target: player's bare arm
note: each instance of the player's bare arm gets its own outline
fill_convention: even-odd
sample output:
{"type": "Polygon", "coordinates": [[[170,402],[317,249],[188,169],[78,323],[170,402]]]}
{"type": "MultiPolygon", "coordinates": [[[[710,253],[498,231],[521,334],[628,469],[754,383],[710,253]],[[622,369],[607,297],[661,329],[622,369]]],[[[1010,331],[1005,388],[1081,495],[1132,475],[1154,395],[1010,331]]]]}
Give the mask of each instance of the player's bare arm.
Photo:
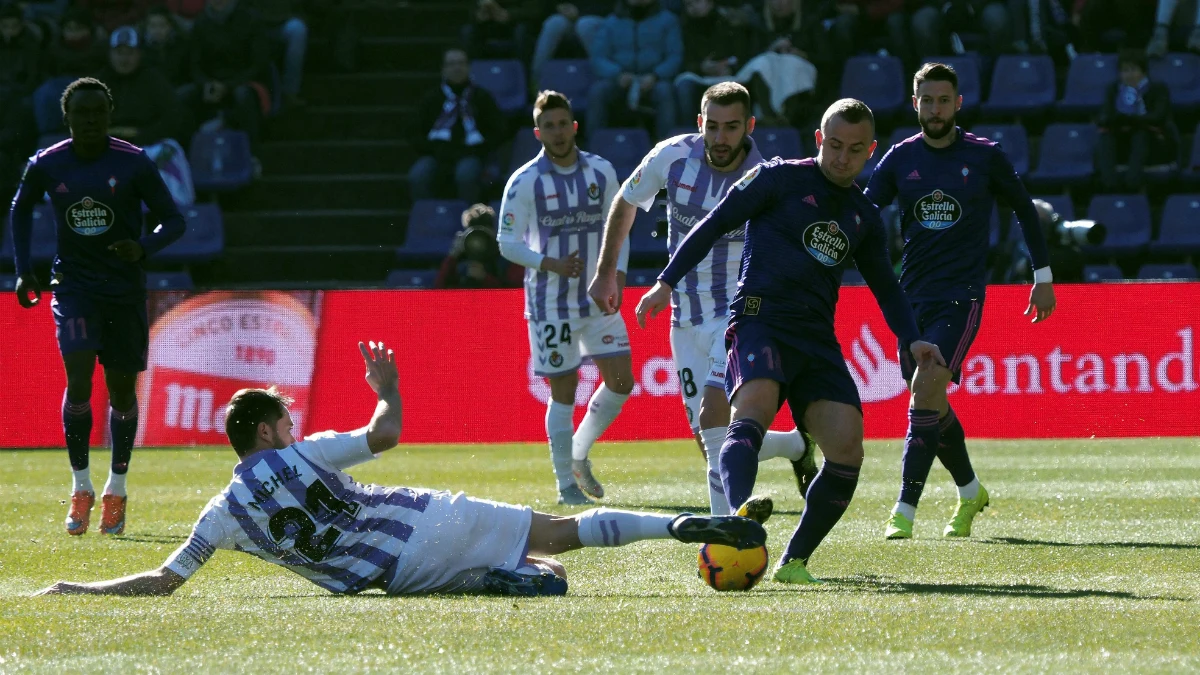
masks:
{"type": "Polygon", "coordinates": [[[625,285],[623,279],[618,284],[618,276],[624,277],[617,269],[622,246],[628,237],[634,221],[637,207],[621,197],[614,199],[603,232],[601,252],[595,275],[590,284],[588,291],[590,296],[605,313],[610,314],[618,310],[621,303],[621,291],[625,285]]]}
{"type": "Polygon", "coordinates": [[[636,315],[639,326],[645,329],[647,317],[653,318],[669,306],[673,287],[659,279],[651,290],[644,294],[636,307],[636,315]]]}
{"type": "Polygon", "coordinates": [[[83,594],[133,596],[163,596],[170,595],[186,582],[186,578],[164,567],[112,580],[87,583],[60,581],[34,594],[34,597],[50,595],[79,595],[83,594]]]}
{"type": "Polygon", "coordinates": [[[1056,307],[1056,299],[1052,282],[1047,281],[1040,283],[1035,283],[1031,290],[1029,304],[1023,314],[1027,316],[1033,315],[1032,323],[1038,323],[1050,318],[1056,307]]]}
{"type": "Polygon", "coordinates": [[[368,344],[360,342],[359,347],[366,369],[365,380],[378,397],[378,402],[373,416],[367,427],[366,435],[368,446],[373,453],[381,453],[396,446],[402,430],[402,404],[398,386],[398,372],[393,351],[385,348],[383,343],[373,341],[368,344]]]}

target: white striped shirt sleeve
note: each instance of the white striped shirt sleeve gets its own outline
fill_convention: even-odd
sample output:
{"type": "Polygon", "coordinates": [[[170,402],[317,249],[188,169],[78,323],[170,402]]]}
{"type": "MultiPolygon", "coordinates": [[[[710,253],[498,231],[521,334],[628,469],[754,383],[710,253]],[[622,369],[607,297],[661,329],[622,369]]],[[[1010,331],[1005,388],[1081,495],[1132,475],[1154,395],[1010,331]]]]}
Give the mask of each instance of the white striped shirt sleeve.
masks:
{"type": "Polygon", "coordinates": [[[622,188],[622,197],[628,202],[646,211],[650,210],[658,193],[666,184],[669,168],[673,161],[678,158],[678,153],[667,151],[673,147],[672,138],[658,144],[645,156],[637,168],[625,182],[622,188]]]}
{"type": "Polygon", "coordinates": [[[230,549],[234,546],[223,522],[222,512],[218,505],[219,497],[211,500],[202,513],[187,541],[169,556],[163,566],[187,580],[220,548],[230,549]]]}
{"type": "Polygon", "coordinates": [[[513,175],[505,189],[505,195],[502,201],[499,227],[497,238],[501,255],[509,261],[530,268],[539,269],[545,256],[529,247],[525,238],[528,228],[536,216],[532,203],[532,179],[523,180],[526,172],[522,170],[513,175]]]}

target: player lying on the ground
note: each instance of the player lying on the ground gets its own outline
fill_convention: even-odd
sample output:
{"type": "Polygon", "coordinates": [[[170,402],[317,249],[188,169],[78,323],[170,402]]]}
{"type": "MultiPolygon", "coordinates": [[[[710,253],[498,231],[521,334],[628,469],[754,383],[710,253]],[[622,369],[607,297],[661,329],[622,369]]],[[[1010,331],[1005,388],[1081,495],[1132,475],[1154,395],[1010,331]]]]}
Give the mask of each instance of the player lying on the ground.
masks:
{"type": "Polygon", "coordinates": [[[274,390],[244,389],[232,396],[227,413],[226,432],[239,460],[228,488],[208,503],[188,540],[158,569],[115,580],[91,583],[58,582],[38,594],[166,595],[178,588],[220,548],[240,550],[289,569],[334,593],[356,593],[374,587],[393,595],[438,592],[488,592],[521,595],[562,595],[567,589],[564,568],[554,560],[531,557],[565,552],[587,546],[619,546],[642,540],[674,538],[687,543],[718,543],[746,549],[764,544],[767,535],[759,523],[737,516],[710,517],[659,514],[596,508],[569,518],[536,513],[532,509],[432,490],[361,485],[342,471],[396,445],[401,431],[401,401],[394,355],[381,344],[359,345],[367,368],[366,379],[379,400],[369,425],[348,433],[325,432],[298,443],[293,437],[287,398],[274,390]]]}
{"type": "Polygon", "coordinates": [[[861,402],[834,330],[834,316],[844,269],[856,265],[875,297],[889,326],[920,364],[945,363],[935,345],[922,341],[911,309],[890,267],[883,226],[877,210],[853,182],[875,149],[873,113],[861,100],[842,99],[828,108],[815,135],[819,151],[815,160],[771,160],[745,174],[715,209],[688,234],[650,292],[641,298],[636,311],[640,325],[666,307],[673,288],[702,260],[725,232],[746,227],[741,280],[731,308],[728,373],[724,384],[732,402],[732,420],[720,454],[721,479],[732,509],[747,501],[753,489],[763,437],[786,399],[798,427],[812,434],[826,460],[809,488],[799,524],[773,576],[784,583],[815,583],[806,568],[808,558],[846,511],[856,487],[863,458],[863,422],[861,402]]]}
{"type": "Polygon", "coordinates": [[[154,164],[140,148],[108,135],[113,101],[107,85],[88,77],[71,82],[61,96],[61,107],[71,138],[39,151],[30,159],[13,203],[11,219],[17,280],[15,289],[20,306],[30,309],[40,301],[41,287],[30,262],[34,207],[49,195],[56,223],[56,252],[52,272],[52,311],[67,378],[62,407],[62,421],[73,478],[72,495],[65,526],[70,535],[83,535],[88,529],[95,496],[89,473],[89,439],[94,421],[90,402],[97,359],[103,367],[110,404],[108,422],[112,446],[111,468],[102,496],[101,533],[120,534],[125,526],[127,473],[138,428],[138,408],[135,391],[138,372],[145,370],[149,330],[146,306],[145,258],[183,236],[187,225],[154,164]],[[161,225],[155,232],[143,234],[143,202],[161,225]]]}

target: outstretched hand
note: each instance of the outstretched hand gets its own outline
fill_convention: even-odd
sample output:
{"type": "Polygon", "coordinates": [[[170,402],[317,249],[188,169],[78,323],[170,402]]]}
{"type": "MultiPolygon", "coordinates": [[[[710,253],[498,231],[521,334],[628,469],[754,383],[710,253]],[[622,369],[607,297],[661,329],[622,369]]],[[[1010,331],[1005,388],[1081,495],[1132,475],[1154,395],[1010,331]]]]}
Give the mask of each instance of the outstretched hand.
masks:
{"type": "Polygon", "coordinates": [[[910,351],[919,366],[928,366],[931,362],[944,367],[948,367],[940,351],[940,348],[935,344],[921,340],[916,340],[910,346],[910,351]]]}
{"type": "Polygon", "coordinates": [[[671,297],[672,287],[659,280],[652,289],[642,296],[636,308],[636,315],[639,326],[644,329],[646,325],[647,316],[652,318],[668,307],[671,297]]]}
{"type": "Polygon", "coordinates": [[[366,368],[365,378],[372,391],[379,395],[398,390],[398,372],[393,351],[385,348],[382,342],[377,343],[372,340],[369,345],[359,342],[359,346],[366,368]]]}
{"type": "Polygon", "coordinates": [[[65,581],[59,581],[50,586],[35,593],[32,597],[52,595],[69,595],[86,593],[87,591],[85,587],[79,584],[65,581]]]}

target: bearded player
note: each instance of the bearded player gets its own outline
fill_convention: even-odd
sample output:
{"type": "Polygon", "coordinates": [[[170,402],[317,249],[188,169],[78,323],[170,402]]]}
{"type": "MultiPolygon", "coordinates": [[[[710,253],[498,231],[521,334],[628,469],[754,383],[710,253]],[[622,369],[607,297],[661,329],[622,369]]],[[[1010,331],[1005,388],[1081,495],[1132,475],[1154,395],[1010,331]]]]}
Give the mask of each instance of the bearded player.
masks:
{"type": "MultiPolygon", "coordinates": [[[[659,143],[644,159],[624,185],[609,214],[601,257],[588,292],[604,312],[616,312],[620,304],[617,268],[620,248],[631,230],[637,207],[649,211],[659,190],[667,189],[669,228],[668,253],[673,254],[687,233],[717,205],[736,180],[763,160],[751,135],[754,129],[750,95],[744,86],[731,82],[714,85],[704,92],[697,121],[700,132],[680,135],[659,143]]],[[[739,228],[719,238],[706,258],[686,275],[671,296],[672,319],[670,341],[688,421],[707,460],[710,509],[713,514],[730,514],[730,506],[721,483],[718,462],[730,420],[730,405],[725,393],[726,348],[725,341],[730,305],[736,293],[742,262],[744,228],[739,228]]],[[[780,456],[790,459],[803,495],[816,472],[811,442],[795,430],[788,432],[767,431],[759,455],[760,461],[780,456]]],[[[759,508],[754,517],[770,515],[759,508]]]]}

